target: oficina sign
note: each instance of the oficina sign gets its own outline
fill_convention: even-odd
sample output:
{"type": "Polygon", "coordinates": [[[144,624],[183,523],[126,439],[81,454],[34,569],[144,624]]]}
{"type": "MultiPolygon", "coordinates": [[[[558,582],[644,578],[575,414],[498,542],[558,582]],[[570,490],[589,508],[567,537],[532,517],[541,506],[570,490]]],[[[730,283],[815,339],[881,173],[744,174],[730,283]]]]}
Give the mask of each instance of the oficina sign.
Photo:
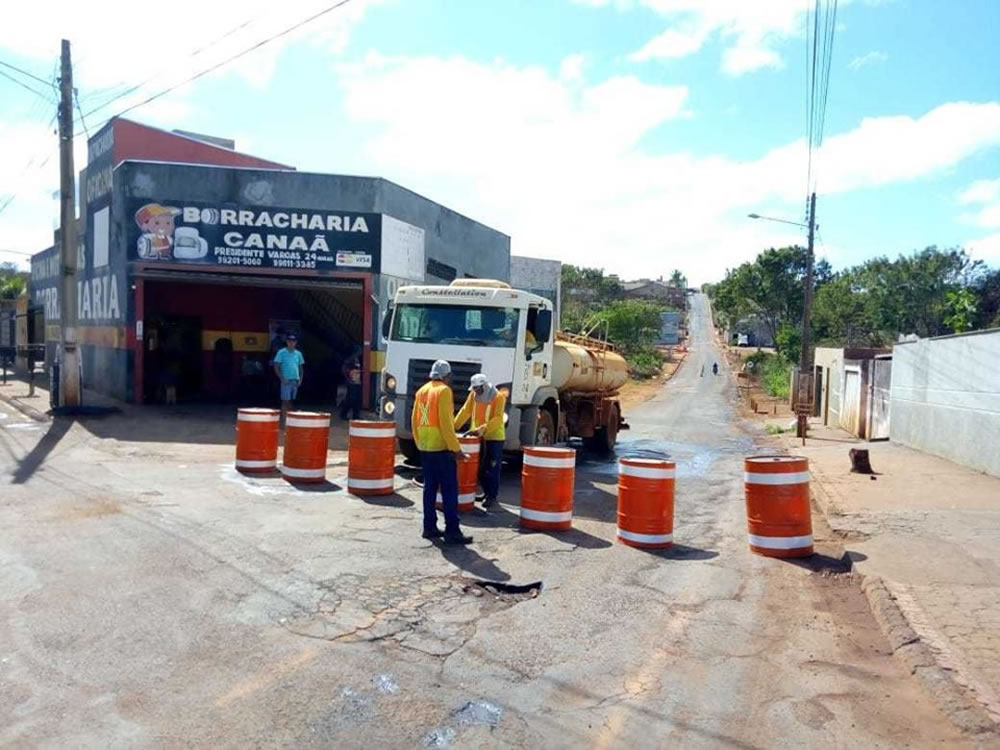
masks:
{"type": "Polygon", "coordinates": [[[130,251],[134,259],[151,262],[208,264],[226,266],[328,270],[378,270],[381,241],[381,214],[336,211],[334,212],[266,207],[217,206],[187,203],[136,202],[131,208],[133,218],[130,251]]]}

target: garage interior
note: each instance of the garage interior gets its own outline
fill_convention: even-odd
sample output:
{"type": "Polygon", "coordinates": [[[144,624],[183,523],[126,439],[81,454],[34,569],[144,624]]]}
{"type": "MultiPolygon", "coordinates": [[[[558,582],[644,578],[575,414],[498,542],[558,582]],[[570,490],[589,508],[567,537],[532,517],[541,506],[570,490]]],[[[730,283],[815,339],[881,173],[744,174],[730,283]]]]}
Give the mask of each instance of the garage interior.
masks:
{"type": "Polygon", "coordinates": [[[343,279],[321,280],[284,280],[198,274],[176,278],[168,272],[145,277],[142,316],[144,322],[142,375],[144,403],[186,402],[231,403],[266,406],[278,403],[278,382],[270,362],[278,348],[284,346],[284,333],[295,331],[305,360],[303,384],[297,401],[300,406],[332,410],[343,379],[341,367],[346,357],[362,354],[364,292],[360,281],[343,279]]]}

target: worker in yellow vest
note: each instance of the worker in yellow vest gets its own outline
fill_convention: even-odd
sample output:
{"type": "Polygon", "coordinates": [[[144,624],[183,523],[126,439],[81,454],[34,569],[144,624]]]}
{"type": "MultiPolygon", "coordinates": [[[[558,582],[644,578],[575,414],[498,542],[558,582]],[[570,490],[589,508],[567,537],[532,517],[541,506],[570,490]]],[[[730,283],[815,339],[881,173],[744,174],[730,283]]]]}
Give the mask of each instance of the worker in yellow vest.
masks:
{"type": "Polygon", "coordinates": [[[443,537],[445,544],[470,544],[474,539],[463,534],[459,526],[457,462],[466,460],[456,435],[453,422],[454,402],[451,387],[451,366],[446,360],[436,360],[430,369],[430,380],[416,392],[411,418],[413,436],[420,452],[424,478],[423,491],[423,538],[428,539],[443,537]],[[435,501],[440,490],[445,520],[444,533],[438,528],[435,501]]]}
{"type": "Polygon", "coordinates": [[[503,448],[505,440],[505,425],[504,420],[506,401],[506,395],[494,387],[483,374],[478,373],[472,376],[469,394],[462,408],[455,417],[455,428],[460,431],[471,418],[471,433],[482,438],[482,450],[480,456],[480,481],[483,491],[483,508],[490,508],[496,505],[499,487],[503,448]]]}

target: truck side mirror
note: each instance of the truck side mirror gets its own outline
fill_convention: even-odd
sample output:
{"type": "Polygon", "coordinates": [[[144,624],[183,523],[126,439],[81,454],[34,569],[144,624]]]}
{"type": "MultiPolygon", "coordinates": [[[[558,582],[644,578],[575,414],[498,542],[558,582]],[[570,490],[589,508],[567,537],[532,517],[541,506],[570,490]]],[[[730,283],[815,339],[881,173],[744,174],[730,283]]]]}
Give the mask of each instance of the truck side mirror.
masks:
{"type": "Polygon", "coordinates": [[[394,306],[390,304],[387,308],[382,321],[381,332],[383,339],[389,339],[391,324],[393,314],[394,306]]]}
{"type": "Polygon", "coordinates": [[[552,310],[539,310],[537,314],[534,334],[537,342],[540,344],[547,343],[551,334],[552,324],[552,310]]]}

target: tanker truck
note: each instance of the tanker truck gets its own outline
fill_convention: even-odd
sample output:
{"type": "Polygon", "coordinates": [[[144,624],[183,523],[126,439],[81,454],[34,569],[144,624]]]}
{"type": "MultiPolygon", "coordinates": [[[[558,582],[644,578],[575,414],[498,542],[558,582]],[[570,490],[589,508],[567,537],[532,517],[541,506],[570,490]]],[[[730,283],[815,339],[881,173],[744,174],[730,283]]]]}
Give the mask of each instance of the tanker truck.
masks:
{"type": "Polygon", "coordinates": [[[382,419],[394,421],[401,452],[412,461],[418,458],[410,422],[415,393],[428,380],[431,364],[438,358],[450,362],[456,410],[465,402],[472,374],[482,373],[507,396],[505,452],[519,452],[523,446],[550,445],[581,437],[589,448],[608,452],[614,447],[619,430],[628,428],[622,418],[618,392],[628,379],[627,363],[612,344],[590,337],[554,331],[552,303],[548,299],[512,288],[504,282],[479,279],[462,279],[445,286],[407,286],[399,288],[383,321],[382,333],[386,341],[386,359],[380,382],[379,412],[382,419]]]}

